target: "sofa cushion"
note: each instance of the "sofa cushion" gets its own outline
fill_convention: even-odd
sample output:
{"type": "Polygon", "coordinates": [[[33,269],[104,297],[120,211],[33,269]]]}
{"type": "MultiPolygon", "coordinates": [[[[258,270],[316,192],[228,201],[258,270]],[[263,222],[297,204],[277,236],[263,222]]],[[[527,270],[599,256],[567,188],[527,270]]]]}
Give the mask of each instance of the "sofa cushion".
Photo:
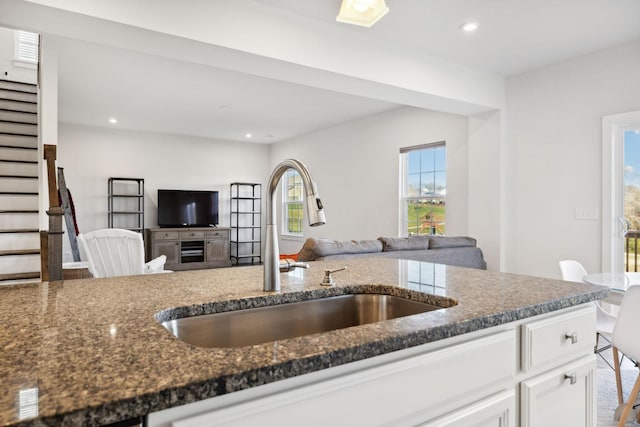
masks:
{"type": "Polygon", "coordinates": [[[476,239],[470,237],[464,236],[429,236],[429,249],[455,248],[456,247],[476,247],[476,239]]]}
{"type": "Polygon", "coordinates": [[[379,237],[378,240],[382,242],[383,246],[383,252],[406,250],[414,250],[427,249],[429,248],[430,240],[428,236],[413,236],[409,237],[398,238],[386,237],[379,237]]]}
{"type": "Polygon", "coordinates": [[[322,239],[308,238],[305,242],[298,256],[298,261],[312,261],[319,257],[323,257],[332,255],[343,254],[376,253],[382,251],[382,242],[377,240],[343,241],[339,241],[327,239],[322,239]]]}

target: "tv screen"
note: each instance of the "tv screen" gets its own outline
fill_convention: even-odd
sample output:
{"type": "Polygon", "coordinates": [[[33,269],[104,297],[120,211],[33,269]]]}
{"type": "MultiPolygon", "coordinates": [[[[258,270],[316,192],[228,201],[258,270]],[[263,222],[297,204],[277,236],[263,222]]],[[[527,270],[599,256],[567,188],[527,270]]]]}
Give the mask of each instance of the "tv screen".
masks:
{"type": "Polygon", "coordinates": [[[198,227],[204,227],[218,225],[218,191],[195,191],[158,189],[158,225],[161,227],[185,227],[189,226],[198,227]]]}

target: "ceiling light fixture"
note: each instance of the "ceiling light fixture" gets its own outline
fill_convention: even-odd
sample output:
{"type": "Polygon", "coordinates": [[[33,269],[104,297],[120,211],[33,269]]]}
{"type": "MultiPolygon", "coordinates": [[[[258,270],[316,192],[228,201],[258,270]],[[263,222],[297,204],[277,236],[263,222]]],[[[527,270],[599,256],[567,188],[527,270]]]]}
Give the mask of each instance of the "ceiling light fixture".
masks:
{"type": "Polygon", "coordinates": [[[109,123],[113,124],[117,124],[117,122],[118,122],[116,118],[109,118],[109,123]]]}
{"type": "Polygon", "coordinates": [[[253,135],[250,133],[246,133],[245,136],[247,139],[251,139],[253,135]]]}
{"type": "Polygon", "coordinates": [[[473,21],[469,21],[461,25],[460,27],[463,31],[467,33],[471,33],[477,30],[479,26],[478,22],[473,21]]]}
{"type": "Polygon", "coordinates": [[[387,14],[389,10],[384,0],[342,0],[340,12],[336,19],[339,22],[362,26],[366,27],[370,27],[387,14]]]}

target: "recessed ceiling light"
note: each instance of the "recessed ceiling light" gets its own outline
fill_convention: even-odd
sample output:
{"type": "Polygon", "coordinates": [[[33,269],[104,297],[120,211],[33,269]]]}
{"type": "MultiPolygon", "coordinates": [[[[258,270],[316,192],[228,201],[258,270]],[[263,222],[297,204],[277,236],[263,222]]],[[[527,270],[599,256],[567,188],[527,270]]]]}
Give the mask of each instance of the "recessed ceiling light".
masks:
{"type": "Polygon", "coordinates": [[[336,21],[344,23],[362,26],[366,27],[370,27],[385,15],[387,14],[389,10],[385,3],[385,0],[342,0],[339,14],[336,18],[336,21]]]}
{"type": "Polygon", "coordinates": [[[245,136],[247,139],[251,139],[253,135],[250,133],[246,133],[245,136]]]}
{"type": "Polygon", "coordinates": [[[119,121],[115,118],[109,118],[109,123],[114,124],[115,124],[119,121]]]}
{"type": "Polygon", "coordinates": [[[464,32],[471,33],[477,30],[479,26],[478,22],[473,21],[469,21],[461,25],[460,27],[464,32]]]}

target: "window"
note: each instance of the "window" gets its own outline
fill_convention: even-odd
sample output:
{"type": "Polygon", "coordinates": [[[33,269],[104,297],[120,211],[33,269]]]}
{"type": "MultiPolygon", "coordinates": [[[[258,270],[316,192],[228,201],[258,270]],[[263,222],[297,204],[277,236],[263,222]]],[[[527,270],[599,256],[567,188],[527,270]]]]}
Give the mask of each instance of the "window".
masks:
{"type": "Polygon", "coordinates": [[[445,142],[405,148],[400,149],[402,177],[402,196],[403,225],[406,235],[445,235],[446,187],[446,151],[445,142]]]}
{"type": "Polygon", "coordinates": [[[303,236],[303,188],[302,179],[296,170],[289,170],[285,172],[282,180],[283,186],[282,192],[283,206],[283,221],[282,234],[293,236],[303,236]]]}
{"type": "Polygon", "coordinates": [[[17,61],[29,62],[30,63],[37,63],[38,61],[39,38],[38,34],[22,31],[16,31],[16,44],[15,57],[17,61]]]}

